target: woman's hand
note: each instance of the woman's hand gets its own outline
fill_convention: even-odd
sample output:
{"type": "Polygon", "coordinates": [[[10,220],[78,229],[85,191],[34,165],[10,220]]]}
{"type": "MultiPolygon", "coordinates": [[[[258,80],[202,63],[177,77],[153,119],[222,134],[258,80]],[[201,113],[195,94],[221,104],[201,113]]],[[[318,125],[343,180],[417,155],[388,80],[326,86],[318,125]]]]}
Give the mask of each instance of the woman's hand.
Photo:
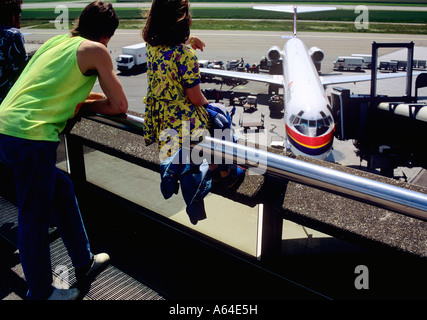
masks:
{"type": "Polygon", "coordinates": [[[195,36],[190,36],[187,41],[186,44],[188,45],[189,43],[194,50],[200,49],[203,53],[203,48],[205,47],[205,43],[199,38],[195,36]]]}

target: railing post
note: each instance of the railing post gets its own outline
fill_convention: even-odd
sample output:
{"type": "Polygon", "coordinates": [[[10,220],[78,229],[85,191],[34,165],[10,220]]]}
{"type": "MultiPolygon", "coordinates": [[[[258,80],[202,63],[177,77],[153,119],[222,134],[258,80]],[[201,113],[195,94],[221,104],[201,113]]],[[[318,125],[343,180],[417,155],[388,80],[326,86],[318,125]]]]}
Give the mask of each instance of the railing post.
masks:
{"type": "Polygon", "coordinates": [[[258,223],[257,252],[257,259],[263,262],[269,262],[281,256],[282,242],[283,216],[280,209],[283,205],[283,201],[287,184],[282,181],[281,182],[276,179],[266,176],[265,178],[264,185],[266,186],[263,199],[265,203],[259,204],[258,223]]]}
{"type": "Polygon", "coordinates": [[[84,158],[83,145],[79,142],[77,138],[73,138],[73,136],[66,134],[64,138],[65,147],[68,166],[68,171],[73,182],[77,183],[86,181],[86,175],[84,158]]]}
{"type": "Polygon", "coordinates": [[[283,217],[279,214],[275,206],[268,204],[261,204],[260,207],[258,217],[259,221],[258,226],[258,247],[257,258],[262,262],[270,261],[280,256],[281,252],[282,244],[282,239],[283,217]]]}

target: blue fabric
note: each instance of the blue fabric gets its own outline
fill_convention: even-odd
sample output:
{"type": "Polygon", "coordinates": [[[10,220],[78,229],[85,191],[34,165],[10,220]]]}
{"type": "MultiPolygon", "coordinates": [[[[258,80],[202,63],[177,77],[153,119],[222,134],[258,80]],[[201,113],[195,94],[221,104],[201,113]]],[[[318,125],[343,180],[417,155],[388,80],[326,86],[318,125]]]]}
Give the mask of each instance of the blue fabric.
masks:
{"type": "Polygon", "coordinates": [[[0,25],[0,97],[0,105],[24,68],[27,62],[27,57],[22,34],[18,29],[3,25],[0,25]]]}
{"type": "Polygon", "coordinates": [[[215,129],[231,129],[231,118],[224,105],[222,104],[209,104],[206,106],[206,110],[208,111],[210,118],[212,122],[212,127],[215,129]]]}
{"type": "Polygon", "coordinates": [[[58,142],[38,141],[33,141],[0,134],[0,162],[13,169],[17,193],[18,211],[18,246],[21,262],[29,290],[27,295],[31,299],[45,299],[49,297],[52,291],[52,274],[48,230],[53,219],[60,233],[74,266],[78,268],[89,264],[92,258],[89,243],[75,196],[72,182],[65,174],[56,167],[56,151],[58,146],[58,142]]]}
{"type": "MultiPolygon", "coordinates": [[[[215,131],[217,129],[221,130],[220,137],[228,141],[236,142],[237,140],[233,133],[232,126],[232,117],[228,112],[223,104],[218,103],[207,104],[206,109],[208,112],[211,121],[210,128],[210,132],[211,136],[216,138],[215,131]],[[225,129],[229,129],[228,131],[225,129]]],[[[234,114],[235,110],[231,112],[234,114]]]]}
{"type": "Polygon", "coordinates": [[[165,199],[170,198],[173,194],[177,194],[179,189],[179,184],[181,184],[181,190],[186,206],[186,212],[193,224],[197,224],[197,222],[206,218],[206,213],[203,199],[209,192],[212,186],[212,182],[209,170],[209,164],[205,161],[199,165],[192,164],[184,159],[185,155],[182,148],[172,156],[161,163],[160,167],[161,183],[160,185],[162,193],[165,199]]]}

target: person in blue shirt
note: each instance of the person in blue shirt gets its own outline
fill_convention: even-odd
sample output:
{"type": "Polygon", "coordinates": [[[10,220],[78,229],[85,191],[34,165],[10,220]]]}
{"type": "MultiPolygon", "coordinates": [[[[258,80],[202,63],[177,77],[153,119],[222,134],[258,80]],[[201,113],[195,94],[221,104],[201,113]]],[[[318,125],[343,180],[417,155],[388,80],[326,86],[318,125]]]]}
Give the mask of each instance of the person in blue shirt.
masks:
{"type": "Polygon", "coordinates": [[[19,76],[26,64],[28,59],[24,45],[24,41],[23,36],[19,29],[20,28],[21,8],[22,0],[1,0],[0,21],[0,105],[3,100],[19,76]]]}

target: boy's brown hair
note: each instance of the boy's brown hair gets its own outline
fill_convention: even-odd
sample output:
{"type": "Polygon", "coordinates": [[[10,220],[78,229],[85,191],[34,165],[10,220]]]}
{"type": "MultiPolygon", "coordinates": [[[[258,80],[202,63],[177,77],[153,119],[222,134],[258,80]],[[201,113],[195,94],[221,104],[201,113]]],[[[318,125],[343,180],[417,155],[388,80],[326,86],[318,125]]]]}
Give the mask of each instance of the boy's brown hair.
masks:
{"type": "Polygon", "coordinates": [[[97,0],[91,3],[84,8],[77,21],[75,27],[71,31],[72,36],[80,36],[89,40],[98,41],[103,37],[111,38],[112,37],[119,24],[119,19],[111,3],[97,0]]]}

